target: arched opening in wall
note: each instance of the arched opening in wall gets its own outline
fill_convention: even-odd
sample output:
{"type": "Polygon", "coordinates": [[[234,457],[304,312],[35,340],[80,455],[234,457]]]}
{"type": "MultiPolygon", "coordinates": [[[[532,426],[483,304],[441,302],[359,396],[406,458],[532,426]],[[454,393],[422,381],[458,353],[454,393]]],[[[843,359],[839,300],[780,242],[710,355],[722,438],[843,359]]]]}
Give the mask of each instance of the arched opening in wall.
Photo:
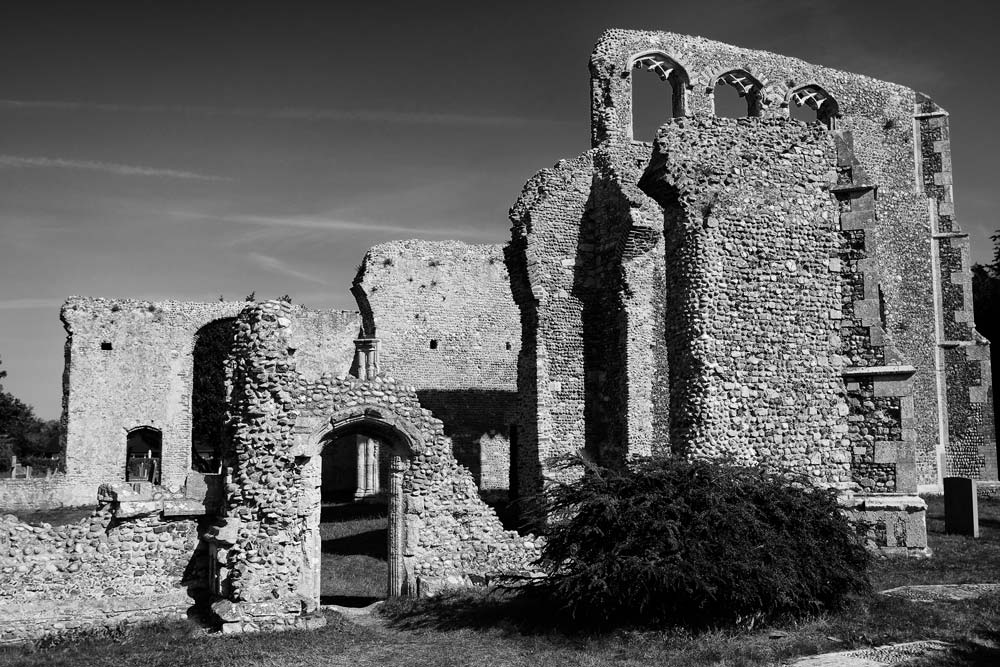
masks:
{"type": "Polygon", "coordinates": [[[320,561],[319,594],[322,603],[349,606],[366,606],[377,600],[403,593],[405,588],[399,580],[402,568],[401,477],[409,457],[407,448],[398,436],[382,428],[361,421],[335,430],[322,439],[319,531],[321,548],[320,561]]]}
{"type": "Polygon", "coordinates": [[[132,483],[143,483],[160,484],[162,453],[162,434],[160,430],[147,426],[142,426],[129,431],[126,438],[126,454],[125,477],[126,481],[132,483]]]}
{"type": "Polygon", "coordinates": [[[815,84],[808,84],[793,90],[789,93],[787,102],[791,118],[805,122],[819,122],[831,130],[837,128],[837,122],[840,115],[839,105],[835,99],[821,87],[815,84]]]}
{"type": "Polygon", "coordinates": [[[236,324],[234,318],[226,318],[211,322],[200,328],[196,334],[193,352],[192,395],[191,468],[197,472],[212,474],[220,472],[221,454],[228,439],[226,419],[228,401],[227,382],[227,363],[232,350],[236,324]]]}
{"type": "Polygon", "coordinates": [[[688,78],[686,72],[674,60],[659,52],[637,56],[633,61],[631,74],[632,92],[632,114],[631,139],[638,141],[653,141],[658,129],[670,119],[685,115],[685,101],[684,96],[688,78]]]}
{"type": "Polygon", "coordinates": [[[761,83],[755,78],[744,70],[731,70],[718,77],[711,92],[713,96],[715,116],[730,118],[758,117],[762,114],[763,102],[763,89],[761,83]]]}

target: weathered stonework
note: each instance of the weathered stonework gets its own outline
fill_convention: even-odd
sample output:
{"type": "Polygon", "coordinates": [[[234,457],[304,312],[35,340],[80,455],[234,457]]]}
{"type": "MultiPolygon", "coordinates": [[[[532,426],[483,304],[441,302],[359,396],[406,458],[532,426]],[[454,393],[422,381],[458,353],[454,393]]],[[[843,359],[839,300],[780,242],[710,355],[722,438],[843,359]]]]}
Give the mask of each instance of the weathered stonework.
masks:
{"type": "Polygon", "coordinates": [[[246,308],[238,319],[232,399],[235,431],[232,446],[224,459],[231,475],[226,487],[225,517],[208,535],[212,544],[214,593],[220,600],[212,607],[224,622],[257,628],[269,618],[283,619],[313,612],[319,603],[320,561],[320,454],[327,443],[341,435],[358,432],[375,435],[392,454],[389,475],[389,594],[413,594],[443,579],[465,580],[468,576],[527,571],[537,552],[532,540],[504,530],[493,511],[481,501],[472,474],[455,460],[443,424],[419,404],[416,389],[382,373],[363,379],[344,374],[309,379],[298,372],[296,358],[288,352],[300,323],[286,303],[271,302],[246,308]]]}
{"type": "Polygon", "coordinates": [[[452,439],[455,457],[472,472],[483,491],[502,491],[508,489],[509,465],[509,428],[515,421],[516,389],[516,361],[520,345],[517,308],[513,301],[500,245],[471,245],[455,241],[433,242],[411,240],[381,244],[368,251],[352,287],[366,327],[365,336],[386,341],[380,350],[380,369],[402,382],[415,387],[422,406],[433,411],[444,423],[447,435],[452,439]]]}
{"type": "Polygon", "coordinates": [[[610,30],[598,41],[591,59],[591,149],[532,176],[511,209],[512,235],[506,247],[406,241],[377,245],[366,255],[352,287],[360,313],[312,311],[283,302],[194,304],[71,298],[61,311],[67,334],[63,421],[67,432],[64,471],[47,479],[0,480],[0,508],[21,509],[92,504],[98,489],[101,505],[91,518],[71,526],[29,526],[9,516],[0,521],[0,641],[16,641],[57,630],[181,612],[205,595],[226,632],[317,626],[321,556],[319,529],[324,452],[345,442],[356,448],[327,467],[354,470],[358,497],[384,491],[389,498],[389,594],[432,593],[448,585],[469,585],[498,573],[529,572],[540,548],[535,538],[506,531],[480,496],[496,490],[526,503],[551,482],[576,475],[560,462],[579,453],[614,468],[651,453],[711,457],[807,474],[819,485],[840,489],[844,511],[867,530],[869,547],[887,555],[926,555],[925,503],[915,493],[939,488],[943,475],[976,478],[983,498],[999,494],[988,345],[973,329],[968,240],[955,221],[947,113],[913,89],[764,52],[672,33],[610,30]],[[673,113],[651,144],[632,140],[631,75],[636,67],[653,71],[670,87],[663,100],[673,113]],[[733,85],[747,101],[747,118],[716,118],[713,95],[717,83],[733,85]],[[128,434],[141,455],[131,463],[143,478],[125,481],[128,434]],[[791,106],[810,107],[818,122],[808,124],[789,118],[791,106]],[[211,415],[209,428],[192,436],[197,415],[211,415]],[[198,370],[210,358],[214,375],[198,370]]]}
{"type": "Polygon", "coordinates": [[[207,594],[208,551],[201,545],[198,515],[205,513],[203,504],[182,497],[139,497],[128,488],[102,487],[101,504],[90,517],[65,526],[29,525],[8,514],[0,520],[0,643],[23,641],[58,631],[176,616],[184,617],[188,609],[207,594]]]}
{"type": "MultiPolygon", "coordinates": [[[[919,485],[932,488],[955,469],[985,479],[996,479],[987,348],[972,337],[967,252],[949,250],[959,236],[953,221],[945,114],[911,89],[785,57],[671,33],[611,30],[600,38],[591,59],[592,149],[531,178],[510,212],[514,226],[506,257],[522,322],[519,395],[518,487],[533,493],[561,474],[557,461],[582,447],[609,466],[669,445],[675,451],[809,472],[819,482],[852,493],[915,493],[919,485]],[[631,75],[636,68],[649,69],[671,86],[663,97],[673,116],[651,146],[632,140],[631,75]],[[713,116],[716,83],[733,84],[748,101],[748,119],[724,119],[713,116]],[[820,122],[810,126],[789,118],[789,107],[809,106],[820,122]]],[[[906,501],[910,539],[874,542],[891,551],[901,544],[921,552],[918,503],[906,501]]]]}

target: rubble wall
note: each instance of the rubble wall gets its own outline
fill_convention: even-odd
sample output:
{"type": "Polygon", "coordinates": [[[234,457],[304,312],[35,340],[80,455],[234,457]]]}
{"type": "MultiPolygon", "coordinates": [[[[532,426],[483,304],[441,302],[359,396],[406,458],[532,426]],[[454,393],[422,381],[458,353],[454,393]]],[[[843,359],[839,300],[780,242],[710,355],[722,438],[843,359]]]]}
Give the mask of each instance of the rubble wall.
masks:
{"type": "Polygon", "coordinates": [[[67,630],[173,617],[183,618],[200,593],[207,592],[207,553],[199,545],[199,521],[190,517],[165,517],[158,512],[122,518],[111,503],[102,504],[91,516],[66,525],[28,524],[9,514],[0,519],[0,644],[24,641],[67,630]]]}

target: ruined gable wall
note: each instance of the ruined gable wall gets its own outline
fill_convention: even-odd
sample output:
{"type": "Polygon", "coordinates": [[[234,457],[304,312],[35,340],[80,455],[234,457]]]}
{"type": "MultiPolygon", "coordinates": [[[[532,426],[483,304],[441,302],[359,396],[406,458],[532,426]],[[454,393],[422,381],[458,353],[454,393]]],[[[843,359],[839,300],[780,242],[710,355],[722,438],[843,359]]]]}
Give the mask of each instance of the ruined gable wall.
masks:
{"type": "Polygon", "coordinates": [[[73,297],[63,307],[61,313],[69,338],[69,348],[66,395],[66,482],[74,504],[94,504],[98,484],[124,480],[126,433],[144,424],[161,430],[163,446],[162,485],[181,487],[190,468],[192,357],[195,335],[200,327],[215,320],[234,317],[245,304],[237,302],[193,304],[170,301],[154,302],[73,297]],[[108,342],[112,349],[101,349],[108,342]]]}
{"type": "Polygon", "coordinates": [[[836,127],[853,133],[853,151],[879,189],[875,202],[876,223],[871,232],[873,269],[879,275],[885,336],[906,363],[917,368],[912,381],[913,414],[906,428],[913,430],[920,484],[938,484],[938,456],[948,450],[950,465],[966,474],[992,480],[996,473],[992,420],[984,415],[991,384],[966,323],[971,321],[967,236],[954,224],[947,114],[923,96],[906,87],[772,53],[746,49],[702,38],[663,32],[608,30],[597,43],[591,60],[592,143],[628,144],[631,121],[631,61],[637,54],[662,53],[679,63],[690,83],[684,90],[687,115],[712,115],[714,85],[719,75],[739,67],[763,83],[763,117],[787,117],[790,93],[807,84],[818,84],[837,100],[840,113],[836,127]],[[950,346],[957,328],[962,335],[950,346]]]}
{"type": "Polygon", "coordinates": [[[376,337],[380,339],[380,370],[416,388],[422,404],[443,421],[458,460],[472,471],[483,489],[507,489],[509,471],[509,427],[513,423],[516,398],[516,360],[521,345],[517,309],[512,298],[501,246],[411,240],[379,244],[368,252],[354,285],[361,309],[372,318],[376,337]]]}
{"type": "Polygon", "coordinates": [[[786,120],[738,120],[706,117],[676,120],[660,129],[651,163],[640,184],[663,205],[668,293],[666,317],[671,379],[671,444],[695,456],[728,457],[746,464],[775,466],[811,473],[821,482],[848,487],[850,459],[842,442],[848,428],[836,342],[841,313],[841,276],[831,260],[839,255],[838,211],[828,191],[835,182],[836,146],[826,129],[786,120]]]}

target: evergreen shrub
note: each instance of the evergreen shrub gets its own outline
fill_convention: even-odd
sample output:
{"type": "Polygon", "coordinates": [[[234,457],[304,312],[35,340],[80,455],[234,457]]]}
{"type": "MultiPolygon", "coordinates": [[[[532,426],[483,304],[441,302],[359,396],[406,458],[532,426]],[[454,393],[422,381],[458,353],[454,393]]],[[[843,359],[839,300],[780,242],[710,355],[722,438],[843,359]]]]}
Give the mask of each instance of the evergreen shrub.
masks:
{"type": "Polygon", "coordinates": [[[856,529],[838,508],[835,491],[816,488],[800,477],[708,461],[667,458],[646,460],[625,470],[592,469],[576,483],[557,487],[549,497],[549,516],[562,517],[550,521],[540,563],[550,576],[533,581],[524,592],[529,595],[541,594],[579,625],[600,629],[615,626],[751,627],[757,623],[841,608],[852,594],[869,594],[868,570],[870,558],[856,529]]]}

